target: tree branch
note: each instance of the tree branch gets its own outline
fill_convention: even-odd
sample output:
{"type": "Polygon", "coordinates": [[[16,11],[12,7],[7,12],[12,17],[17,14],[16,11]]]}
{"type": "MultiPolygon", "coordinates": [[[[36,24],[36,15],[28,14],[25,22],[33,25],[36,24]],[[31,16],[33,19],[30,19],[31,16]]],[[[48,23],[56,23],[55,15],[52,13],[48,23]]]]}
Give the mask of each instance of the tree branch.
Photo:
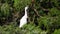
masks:
{"type": "Polygon", "coordinates": [[[34,8],[33,10],[34,10],[37,16],[41,16],[37,13],[39,12],[34,8]]]}

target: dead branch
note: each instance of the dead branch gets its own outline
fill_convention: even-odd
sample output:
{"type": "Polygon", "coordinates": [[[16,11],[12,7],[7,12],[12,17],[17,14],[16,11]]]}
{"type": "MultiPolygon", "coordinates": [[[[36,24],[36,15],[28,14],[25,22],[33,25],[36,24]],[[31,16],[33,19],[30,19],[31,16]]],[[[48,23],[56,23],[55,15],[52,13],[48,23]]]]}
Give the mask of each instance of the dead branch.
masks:
{"type": "Polygon", "coordinates": [[[37,16],[41,16],[38,14],[38,12],[34,7],[34,10],[37,16]]]}

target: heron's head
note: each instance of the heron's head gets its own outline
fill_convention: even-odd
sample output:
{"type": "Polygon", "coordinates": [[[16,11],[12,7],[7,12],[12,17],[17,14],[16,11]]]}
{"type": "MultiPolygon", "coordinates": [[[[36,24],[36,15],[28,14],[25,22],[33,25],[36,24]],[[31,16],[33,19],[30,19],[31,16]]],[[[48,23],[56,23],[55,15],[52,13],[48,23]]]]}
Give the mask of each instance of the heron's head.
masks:
{"type": "Polygon", "coordinates": [[[27,5],[25,8],[26,12],[27,11],[29,7],[27,5]]]}

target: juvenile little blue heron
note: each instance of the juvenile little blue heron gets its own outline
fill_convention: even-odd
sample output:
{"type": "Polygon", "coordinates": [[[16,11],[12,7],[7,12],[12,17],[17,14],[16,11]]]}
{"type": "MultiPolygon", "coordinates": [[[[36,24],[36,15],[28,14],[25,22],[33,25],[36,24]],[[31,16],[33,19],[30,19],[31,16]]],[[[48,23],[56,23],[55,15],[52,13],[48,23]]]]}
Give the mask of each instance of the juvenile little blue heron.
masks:
{"type": "Polygon", "coordinates": [[[20,19],[20,23],[19,28],[23,27],[23,24],[24,26],[27,22],[27,16],[28,18],[27,14],[28,6],[25,7],[25,12],[24,16],[20,19]]]}

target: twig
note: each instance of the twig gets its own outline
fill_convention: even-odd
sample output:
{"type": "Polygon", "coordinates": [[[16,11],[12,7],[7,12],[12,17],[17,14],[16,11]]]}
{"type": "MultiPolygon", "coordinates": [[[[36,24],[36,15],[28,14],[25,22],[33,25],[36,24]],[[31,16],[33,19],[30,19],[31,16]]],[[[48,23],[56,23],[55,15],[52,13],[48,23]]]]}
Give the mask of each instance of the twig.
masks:
{"type": "Polygon", "coordinates": [[[37,16],[41,16],[38,14],[38,12],[34,7],[34,10],[37,16]]]}

